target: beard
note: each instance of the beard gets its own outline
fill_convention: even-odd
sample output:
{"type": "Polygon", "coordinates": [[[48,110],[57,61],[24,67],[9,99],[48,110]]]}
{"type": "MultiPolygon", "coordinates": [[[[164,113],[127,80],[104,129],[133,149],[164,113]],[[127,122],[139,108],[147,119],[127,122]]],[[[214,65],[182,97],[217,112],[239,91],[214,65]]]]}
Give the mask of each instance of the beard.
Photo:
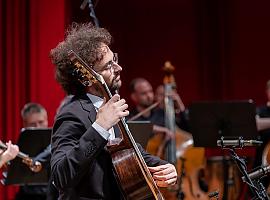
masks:
{"type": "Polygon", "coordinates": [[[120,79],[119,81],[115,82],[112,82],[111,86],[109,87],[110,91],[117,93],[118,93],[118,92],[120,88],[122,83],[120,79]]]}
{"type": "Polygon", "coordinates": [[[108,85],[111,92],[115,93],[119,93],[118,92],[122,84],[122,82],[120,78],[120,75],[119,74],[115,76],[114,77],[111,82],[112,83],[108,85]]]}

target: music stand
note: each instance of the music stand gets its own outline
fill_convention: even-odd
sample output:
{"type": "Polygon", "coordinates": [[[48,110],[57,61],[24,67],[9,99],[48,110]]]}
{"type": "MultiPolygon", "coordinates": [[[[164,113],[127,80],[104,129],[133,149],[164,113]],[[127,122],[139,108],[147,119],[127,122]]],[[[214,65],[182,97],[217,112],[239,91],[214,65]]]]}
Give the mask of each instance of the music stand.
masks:
{"type": "Polygon", "coordinates": [[[226,137],[230,137],[243,136],[243,139],[257,139],[258,135],[255,118],[255,106],[251,100],[247,101],[240,101],[218,102],[201,102],[193,103],[189,108],[189,115],[191,132],[193,136],[194,146],[201,147],[217,147],[217,142],[222,136],[226,137]]]}
{"type": "MultiPolygon", "coordinates": [[[[29,185],[43,185],[47,184],[49,176],[48,173],[48,169],[44,168],[39,172],[37,173],[31,171],[27,165],[23,163],[21,158],[16,158],[10,162],[10,164],[7,175],[5,180],[1,182],[5,185],[9,185],[13,184],[22,185],[26,184],[29,185]]],[[[22,128],[20,134],[17,145],[19,146],[21,152],[25,153],[31,157],[35,157],[40,153],[50,144],[51,132],[51,128],[22,128]]]]}
{"type": "Polygon", "coordinates": [[[141,144],[144,149],[146,149],[146,148],[148,141],[153,134],[153,124],[149,121],[127,121],[128,126],[133,136],[133,137],[137,143],[141,144]]]}

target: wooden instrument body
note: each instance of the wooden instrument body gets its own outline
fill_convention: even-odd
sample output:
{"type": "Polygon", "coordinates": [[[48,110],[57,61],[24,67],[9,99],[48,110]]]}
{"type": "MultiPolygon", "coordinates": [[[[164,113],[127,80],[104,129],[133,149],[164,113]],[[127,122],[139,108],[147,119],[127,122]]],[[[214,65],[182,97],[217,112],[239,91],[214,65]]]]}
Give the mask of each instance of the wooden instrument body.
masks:
{"type": "MultiPolygon", "coordinates": [[[[209,200],[208,194],[213,192],[218,191],[218,199],[223,199],[226,195],[226,199],[231,200],[238,200],[242,193],[242,183],[240,174],[237,168],[236,164],[228,160],[224,161],[222,157],[218,158],[212,157],[214,158],[205,159],[205,148],[199,147],[189,147],[185,152],[183,156],[185,164],[185,175],[183,179],[182,189],[185,195],[185,200],[209,200]],[[202,186],[202,182],[206,186],[204,189],[202,186]],[[225,187],[224,183],[228,185],[225,187]],[[226,180],[225,179],[226,176],[228,176],[226,180]],[[227,190],[225,190],[227,186],[227,190]],[[226,162],[226,164],[223,163],[226,162]]],[[[184,161],[180,160],[179,162],[181,163],[184,161]]]]}
{"type": "MultiPolygon", "coordinates": [[[[153,199],[158,200],[162,200],[164,199],[156,184],[153,179],[151,174],[142,156],[140,151],[131,134],[126,123],[122,117],[117,124],[120,131],[120,138],[116,138],[113,140],[109,140],[107,146],[108,151],[110,152],[115,171],[116,178],[121,189],[125,199],[132,200],[148,200],[153,199]]],[[[69,52],[69,57],[74,67],[74,74],[83,85],[88,86],[94,84],[101,89],[103,95],[107,101],[112,97],[112,95],[109,89],[102,76],[98,74],[81,59],[74,51],[69,52]]]]}
{"type": "Polygon", "coordinates": [[[215,191],[219,191],[219,196],[218,194],[219,199],[237,200],[240,198],[242,190],[242,182],[241,178],[240,173],[235,163],[230,159],[226,157],[222,156],[216,156],[218,157],[213,157],[208,159],[207,162],[206,167],[204,171],[205,175],[204,179],[208,186],[208,193],[215,191]]]}
{"type": "MultiPolygon", "coordinates": [[[[110,141],[107,147],[110,152],[112,158],[112,162],[116,173],[117,174],[116,178],[122,190],[122,192],[126,199],[131,200],[150,200],[154,199],[158,200],[162,200],[164,199],[161,193],[155,183],[145,163],[133,138],[130,138],[125,134],[121,131],[121,138],[117,138],[110,141]],[[132,145],[135,144],[135,146],[132,145]]],[[[121,130],[126,127],[125,123],[122,119],[118,124],[118,128],[121,130]]],[[[124,129],[130,134],[131,135],[128,129],[124,129]]]]}
{"type": "MultiPolygon", "coordinates": [[[[175,136],[176,154],[176,159],[178,159],[184,155],[186,150],[190,147],[193,146],[193,142],[192,135],[189,133],[181,129],[176,126],[175,136]]],[[[150,154],[155,155],[163,159],[167,159],[165,157],[164,150],[166,145],[166,141],[165,137],[163,133],[156,133],[153,137],[149,139],[146,149],[150,154]]]]}
{"type": "MultiPolygon", "coordinates": [[[[207,194],[201,188],[199,184],[200,174],[201,171],[205,169],[205,153],[204,148],[202,148],[190,146],[186,150],[183,156],[181,157],[185,160],[184,161],[182,160],[178,161],[180,162],[178,166],[180,166],[184,163],[185,168],[183,180],[182,187],[185,197],[186,200],[208,200],[209,198],[207,194]]],[[[181,174],[182,172],[180,167],[180,169],[179,168],[181,174]]]]}
{"type": "Polygon", "coordinates": [[[123,192],[125,195],[127,199],[149,200],[156,199],[163,199],[163,197],[158,195],[155,197],[152,193],[152,192],[149,186],[145,180],[145,174],[142,173],[142,170],[138,159],[137,158],[136,154],[133,149],[123,149],[125,150],[118,151],[112,154],[112,158],[115,169],[117,173],[117,178],[120,183],[122,187],[123,192]]]}

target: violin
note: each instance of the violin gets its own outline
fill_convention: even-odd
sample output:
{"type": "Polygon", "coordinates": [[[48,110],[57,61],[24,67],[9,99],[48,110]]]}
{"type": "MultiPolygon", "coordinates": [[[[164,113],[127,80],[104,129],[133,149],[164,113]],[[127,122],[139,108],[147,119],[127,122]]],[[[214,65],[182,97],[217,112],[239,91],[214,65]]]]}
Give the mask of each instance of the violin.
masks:
{"type": "MultiPolygon", "coordinates": [[[[19,151],[19,152],[16,157],[17,157],[21,158],[23,163],[27,165],[29,167],[31,171],[36,172],[40,172],[42,168],[42,164],[38,162],[33,162],[32,158],[28,157],[30,156],[24,153],[19,151]]],[[[6,149],[8,148],[6,144],[4,144],[1,140],[0,143],[0,149],[4,150],[8,150],[6,149]]]]}

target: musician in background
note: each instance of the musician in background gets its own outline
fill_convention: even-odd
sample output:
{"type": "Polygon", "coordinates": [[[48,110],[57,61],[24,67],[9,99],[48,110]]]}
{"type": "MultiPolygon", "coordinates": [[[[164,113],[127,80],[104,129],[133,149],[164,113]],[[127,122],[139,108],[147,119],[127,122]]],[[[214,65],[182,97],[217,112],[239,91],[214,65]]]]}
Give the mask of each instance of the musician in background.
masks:
{"type": "Polygon", "coordinates": [[[261,165],[261,157],[263,150],[267,144],[269,141],[270,143],[270,122],[266,122],[270,119],[270,80],[268,80],[266,84],[266,91],[265,89],[267,99],[266,104],[258,107],[256,111],[257,113],[256,119],[257,125],[257,127],[260,132],[261,140],[263,141],[263,145],[261,145],[258,149],[258,153],[257,151],[258,156],[257,156],[258,158],[255,164],[257,165],[261,165]]]}
{"type": "MultiPolygon", "coordinates": [[[[187,110],[179,94],[175,88],[170,95],[171,99],[172,98],[174,102],[175,110],[176,118],[175,116],[176,123],[182,130],[189,131],[188,118],[188,108],[187,110]]],[[[160,85],[156,88],[155,93],[155,100],[156,102],[160,102],[159,107],[159,108],[164,110],[164,104],[165,92],[164,85],[160,85]]]]}
{"type": "MultiPolygon", "coordinates": [[[[75,24],[75,22],[68,32],[64,41],[59,43],[57,47],[51,50],[51,55],[52,61],[56,66],[56,79],[68,95],[74,95],[69,104],[63,107],[58,114],[53,128],[52,139],[52,151],[51,166],[53,179],[60,192],[60,199],[122,199],[122,195],[118,186],[114,175],[111,157],[106,147],[107,143],[120,135],[115,125],[119,122],[120,118],[128,116],[129,112],[127,110],[128,106],[125,101],[116,93],[111,99],[106,102],[100,89],[95,84],[87,86],[83,86],[74,75],[73,67],[70,62],[68,56],[68,52],[73,49],[89,66],[103,77],[112,93],[121,86],[120,72],[122,71],[122,67],[118,64],[117,55],[113,53],[109,47],[111,40],[111,34],[105,29],[101,28],[97,28],[90,24],[75,24]]],[[[158,186],[165,187],[175,184],[177,175],[174,166],[168,163],[148,154],[138,145],[139,148],[158,186]]]]}
{"type": "MultiPolygon", "coordinates": [[[[174,134],[169,129],[165,127],[164,110],[164,86],[162,85],[158,87],[155,95],[152,86],[146,79],[142,78],[136,78],[131,81],[130,86],[131,98],[135,106],[135,108],[130,112],[129,119],[133,119],[139,113],[144,113],[134,120],[143,121],[150,121],[154,124],[153,129],[153,133],[164,133],[167,139],[171,138],[174,134]],[[143,111],[145,110],[155,103],[157,101],[157,106],[152,109],[145,112],[143,111]]],[[[175,90],[171,96],[175,102],[176,112],[176,123],[182,128],[186,130],[187,128],[182,125],[183,120],[182,115],[185,110],[185,107],[178,93],[175,90]]]]}
{"type": "Polygon", "coordinates": [[[47,112],[45,108],[41,105],[37,103],[29,103],[25,104],[21,112],[21,116],[23,121],[23,125],[25,128],[30,127],[43,128],[47,128],[48,126],[48,121],[47,112]]]}
{"type": "Polygon", "coordinates": [[[11,142],[10,140],[7,144],[6,142],[7,148],[8,149],[4,150],[0,149],[0,168],[4,167],[2,166],[4,165],[9,161],[15,158],[19,152],[19,148],[18,146],[11,143],[11,142]]]}
{"type": "MultiPolygon", "coordinates": [[[[21,115],[23,122],[24,129],[25,128],[33,127],[38,128],[48,128],[48,118],[46,109],[41,105],[37,103],[31,103],[26,103],[21,112],[21,115]]],[[[57,192],[53,185],[52,185],[51,181],[49,181],[48,186],[40,185],[34,185],[30,186],[30,185],[21,186],[19,191],[16,196],[16,200],[23,200],[28,199],[39,200],[43,200],[47,199],[48,200],[52,200],[57,198],[57,192]]],[[[42,166],[42,168],[48,168],[50,163],[51,151],[51,149],[50,144],[46,149],[35,157],[32,158],[33,162],[33,164],[31,168],[30,169],[34,172],[38,173],[40,170],[39,166],[42,166]]],[[[22,161],[25,162],[27,161],[22,161]]]]}
{"type": "MultiPolygon", "coordinates": [[[[265,89],[267,99],[266,104],[258,107],[257,110],[257,116],[260,118],[270,118],[270,80],[268,80],[266,84],[266,91],[265,89]]],[[[269,128],[268,126],[259,126],[258,129],[261,130],[269,128]]]]}
{"type": "MultiPolygon", "coordinates": [[[[257,128],[259,131],[261,139],[263,142],[263,144],[259,147],[257,149],[256,156],[254,164],[254,167],[257,167],[262,165],[262,164],[266,165],[266,163],[262,163],[263,152],[265,151],[266,147],[266,146],[270,146],[270,80],[268,80],[266,84],[266,91],[265,89],[267,100],[265,104],[266,105],[259,106],[256,111],[257,113],[256,120],[257,124],[257,128]]],[[[269,185],[269,179],[264,179],[264,184],[265,186],[269,185]]],[[[269,154],[270,152],[268,152],[268,156],[269,154]]],[[[270,164],[269,162],[268,165],[270,164]]]]}
{"type": "MultiPolygon", "coordinates": [[[[185,110],[185,106],[180,96],[175,89],[174,91],[173,89],[171,96],[175,103],[175,111],[177,114],[181,112],[184,112],[185,110]]],[[[164,85],[160,85],[156,88],[155,93],[155,100],[158,102],[160,102],[159,107],[162,109],[164,109],[164,100],[165,94],[164,85]]]]}

